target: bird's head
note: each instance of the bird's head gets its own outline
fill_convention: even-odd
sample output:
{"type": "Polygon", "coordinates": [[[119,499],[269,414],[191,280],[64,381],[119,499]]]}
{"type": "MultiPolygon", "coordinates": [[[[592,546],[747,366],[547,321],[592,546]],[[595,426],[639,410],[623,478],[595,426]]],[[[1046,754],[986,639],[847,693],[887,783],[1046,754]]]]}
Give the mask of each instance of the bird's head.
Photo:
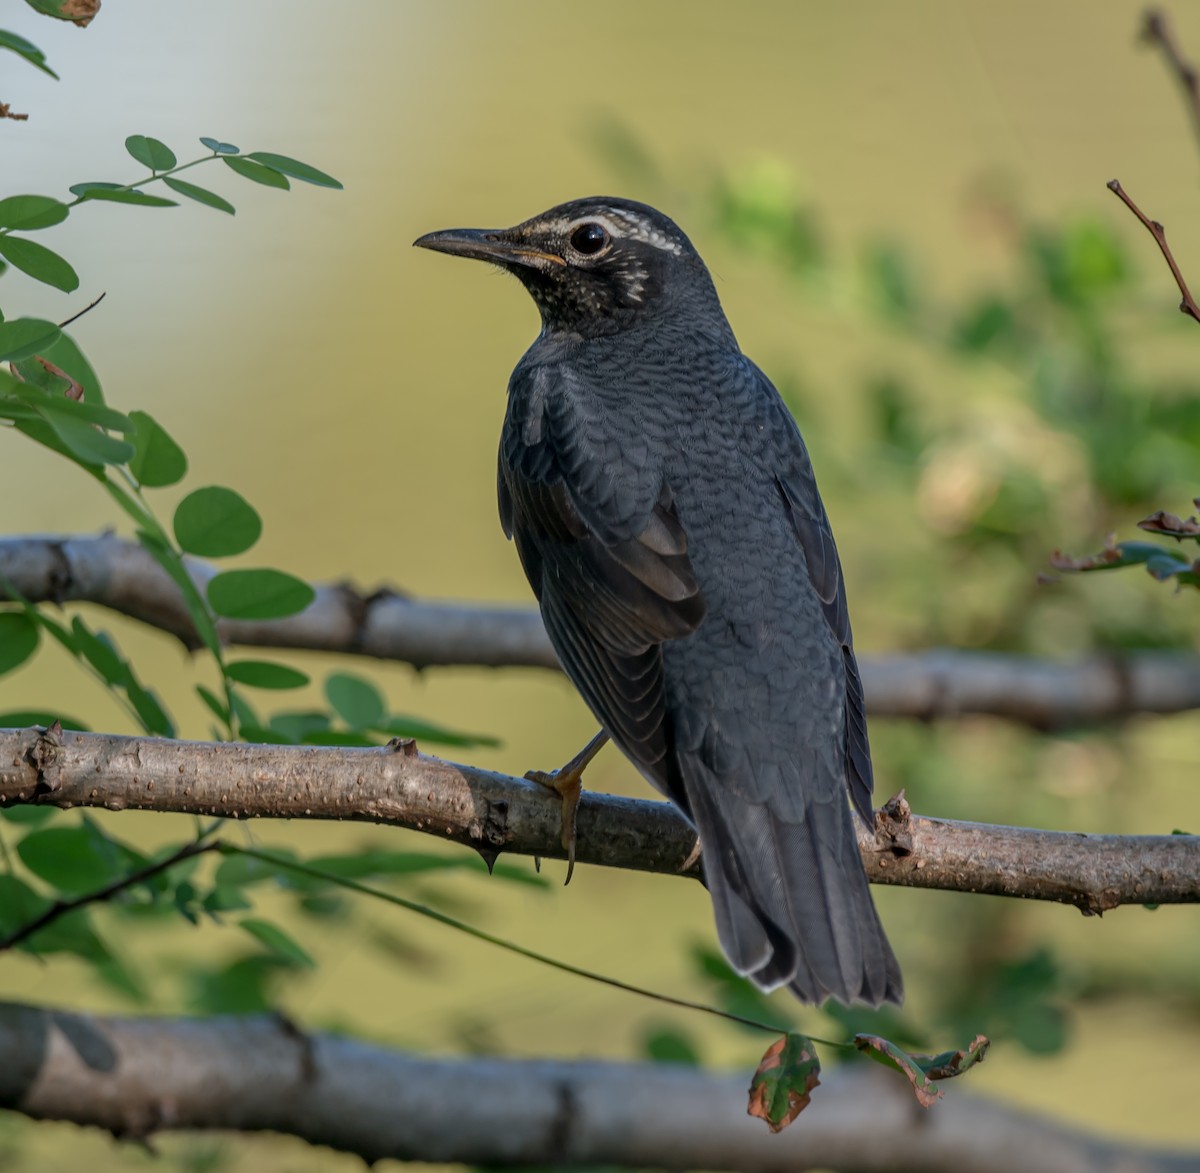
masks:
{"type": "Polygon", "coordinates": [[[592,197],[565,203],[508,229],[451,229],[426,234],[413,243],[419,247],[491,262],[519,277],[537,304],[547,331],[567,331],[587,337],[616,332],[677,306],[685,308],[694,323],[711,311],[725,324],[708,272],[687,237],[671,219],[647,205],[617,198],[592,197]]]}

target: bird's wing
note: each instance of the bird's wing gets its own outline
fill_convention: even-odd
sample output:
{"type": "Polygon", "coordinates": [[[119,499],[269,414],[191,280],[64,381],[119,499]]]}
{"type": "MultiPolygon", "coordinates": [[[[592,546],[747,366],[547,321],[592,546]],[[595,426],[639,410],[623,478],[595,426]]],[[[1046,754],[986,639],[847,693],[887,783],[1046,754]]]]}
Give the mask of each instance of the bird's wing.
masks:
{"type": "Polygon", "coordinates": [[[607,732],[669,794],[675,792],[668,749],[661,643],[693,632],[706,611],[687,552],[687,540],[668,486],[648,463],[614,440],[606,446],[600,438],[607,432],[587,415],[594,409],[572,375],[552,366],[515,373],[500,450],[498,483],[501,519],[506,533],[515,540],[524,568],[537,596],[550,638],[567,672],[607,732]]]}
{"type": "Polygon", "coordinates": [[[871,800],[874,785],[866,723],[864,693],[854,651],[843,574],[831,527],[819,493],[808,453],[791,416],[780,404],[780,413],[787,420],[774,430],[781,442],[776,481],[787,508],[797,538],[804,553],[810,579],[822,605],[823,614],[841,648],[845,683],[845,725],[844,746],[847,784],[854,807],[870,828],[874,825],[871,800]]]}
{"type": "Polygon", "coordinates": [[[757,380],[754,395],[746,394],[749,436],[766,438],[769,495],[760,502],[761,511],[783,510],[804,556],[808,581],[795,583],[796,601],[811,590],[820,604],[813,621],[826,624],[833,637],[790,647],[789,662],[801,676],[812,675],[809,694],[786,669],[784,677],[800,690],[780,697],[768,675],[768,688],[751,689],[753,704],[740,703],[736,689],[706,701],[676,704],[672,713],[681,778],[704,849],[704,866],[722,945],[735,967],[766,988],[786,985],[805,1001],[819,1002],[830,996],[873,1004],[902,999],[900,970],[873,906],[854,837],[845,787],[862,817],[870,821],[871,770],[861,685],[855,661],[840,562],[804,444],[789,413],[765,377],[747,361],[738,378],[757,380]],[[816,704],[827,680],[843,694],[816,704]],[[826,712],[836,724],[823,725],[826,712]]]}

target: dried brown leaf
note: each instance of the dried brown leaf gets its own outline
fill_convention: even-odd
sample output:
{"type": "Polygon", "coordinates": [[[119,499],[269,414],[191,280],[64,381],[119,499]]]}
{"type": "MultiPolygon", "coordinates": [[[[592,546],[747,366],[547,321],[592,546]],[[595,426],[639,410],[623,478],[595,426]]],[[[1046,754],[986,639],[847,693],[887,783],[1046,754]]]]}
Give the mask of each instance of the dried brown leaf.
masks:
{"type": "Polygon", "coordinates": [[[789,1033],[778,1040],[765,1052],[754,1075],[749,1091],[748,1114],[764,1120],[773,1133],[777,1133],[789,1125],[810,1104],[810,1094],[819,1084],[820,1066],[812,1040],[804,1035],[789,1033]]]}

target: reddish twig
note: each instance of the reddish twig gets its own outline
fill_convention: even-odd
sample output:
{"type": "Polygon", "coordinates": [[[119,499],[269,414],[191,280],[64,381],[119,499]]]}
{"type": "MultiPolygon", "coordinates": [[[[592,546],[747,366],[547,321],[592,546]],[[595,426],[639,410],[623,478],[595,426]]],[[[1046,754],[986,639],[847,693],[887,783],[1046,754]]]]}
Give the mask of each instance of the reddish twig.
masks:
{"type": "Polygon", "coordinates": [[[1144,42],[1160,49],[1169,69],[1184,92],[1196,136],[1200,140],[1200,78],[1195,67],[1183,57],[1174,38],[1166,16],[1160,9],[1148,9],[1144,15],[1141,36],[1144,42]]]}
{"type": "Polygon", "coordinates": [[[218,841],[213,840],[205,842],[199,840],[187,844],[167,857],[119,879],[104,887],[70,900],[58,900],[37,917],[0,940],[0,952],[10,949],[31,937],[55,921],[75,910],[90,904],[110,900],[119,893],[155,877],[187,859],[217,850],[220,845],[218,841]]]}
{"type": "Polygon", "coordinates": [[[1161,223],[1146,216],[1138,206],[1125,191],[1117,179],[1113,179],[1106,185],[1126,206],[1152,235],[1171,271],[1182,297],[1179,310],[1200,323],[1200,308],[1194,300],[1166,241],[1164,226],[1161,223]]]}
{"type": "Polygon", "coordinates": [[[95,308],[106,296],[106,291],[103,292],[88,305],[73,315],[63,322],[59,323],[59,328],[64,329],[95,308]]]}

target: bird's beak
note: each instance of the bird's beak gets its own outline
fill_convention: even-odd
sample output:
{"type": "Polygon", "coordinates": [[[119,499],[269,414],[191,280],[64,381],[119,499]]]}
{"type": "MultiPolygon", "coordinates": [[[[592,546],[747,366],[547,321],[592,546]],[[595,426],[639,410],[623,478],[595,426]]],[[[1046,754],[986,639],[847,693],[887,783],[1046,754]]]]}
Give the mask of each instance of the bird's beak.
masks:
{"type": "Polygon", "coordinates": [[[506,267],[517,265],[539,269],[543,271],[566,264],[563,258],[512,239],[509,233],[502,230],[450,229],[427,234],[414,241],[414,246],[459,256],[487,261],[506,267]]]}

